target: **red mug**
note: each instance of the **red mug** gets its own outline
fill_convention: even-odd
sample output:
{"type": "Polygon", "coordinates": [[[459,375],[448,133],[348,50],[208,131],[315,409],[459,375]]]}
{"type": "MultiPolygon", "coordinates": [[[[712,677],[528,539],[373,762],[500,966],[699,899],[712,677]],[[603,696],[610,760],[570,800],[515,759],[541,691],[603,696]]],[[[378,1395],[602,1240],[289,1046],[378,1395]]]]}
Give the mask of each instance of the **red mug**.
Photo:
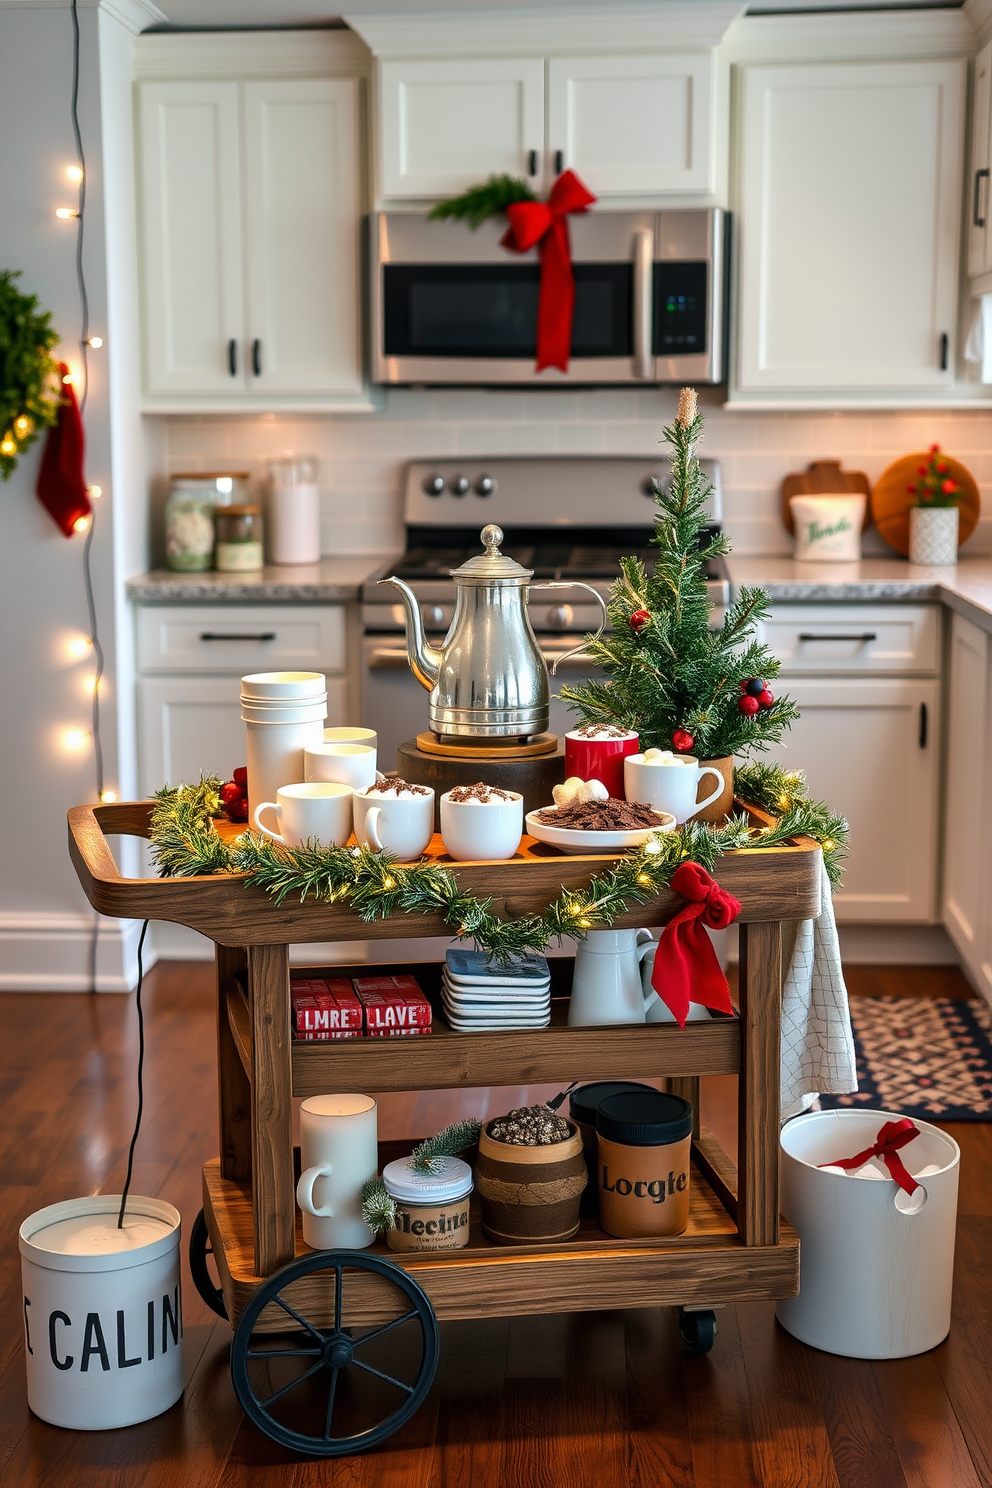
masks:
{"type": "Polygon", "coordinates": [[[607,728],[599,729],[587,725],[589,732],[581,729],[565,733],[565,778],[578,777],[584,781],[598,779],[615,799],[624,799],[624,758],[639,751],[639,738],[636,732],[621,732],[607,728]]]}

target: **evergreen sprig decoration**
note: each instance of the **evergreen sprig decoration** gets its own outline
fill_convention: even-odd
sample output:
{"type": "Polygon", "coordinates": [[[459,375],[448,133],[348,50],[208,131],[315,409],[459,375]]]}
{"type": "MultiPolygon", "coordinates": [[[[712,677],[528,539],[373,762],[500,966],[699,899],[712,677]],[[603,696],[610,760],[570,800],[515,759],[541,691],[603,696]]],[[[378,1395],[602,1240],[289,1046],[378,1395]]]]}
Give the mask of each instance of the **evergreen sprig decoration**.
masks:
{"type": "Polygon", "coordinates": [[[443,1171],[444,1158],[455,1157],[478,1141],[482,1125],[481,1120],[465,1119],[451,1124],[431,1138],[425,1140],[414,1149],[411,1159],[412,1167],[422,1173],[438,1174],[443,1171]]]}
{"type": "Polygon", "coordinates": [[[484,182],[471,187],[462,193],[439,203],[428,214],[430,220],[464,220],[474,230],[490,218],[504,214],[508,206],[516,202],[538,200],[537,196],[525,180],[504,173],[490,175],[484,182]]]}
{"type": "Polygon", "coordinates": [[[41,310],[38,298],[21,292],[14,283],[21,271],[0,271],[0,475],[4,481],[8,480],[20,457],[39,436],[42,428],[56,422],[60,398],[58,365],[51,354],[60,339],[48,312],[41,310]]]}
{"type": "Polygon", "coordinates": [[[361,1192],[362,1208],[362,1216],[366,1224],[376,1236],[387,1231],[395,1226],[396,1214],[396,1201],[388,1192],[381,1177],[377,1175],[366,1181],[361,1192]]]}
{"type": "Polygon", "coordinates": [[[780,845],[797,836],[807,836],[820,843],[825,866],[832,889],[840,885],[849,842],[849,827],[845,818],[833,812],[823,801],[811,801],[805,775],[802,770],[786,771],[777,765],[763,762],[754,762],[734,771],[734,794],[776,817],[775,827],[764,829],[752,845],[763,847],[780,845]]]}
{"type": "Polygon", "coordinates": [[[587,637],[586,647],[609,680],[562,688],[560,694],[585,723],[614,723],[639,732],[641,748],[660,747],[690,753],[690,746],[677,747],[675,733],[691,736],[691,753],[706,759],[748,754],[778,741],[799,713],[791,699],[779,698],[750,715],[741,709],[742,684],[752,679],[774,680],[780,665],[771,650],[756,639],[756,626],[769,615],[766,592],[743,587],[715,633],[709,630],[711,606],[705,583],[706,561],[730,551],[726,537],[706,538],[707,500],[711,488],[701,473],[696,452],[704,428],[693,391],[683,388],[676,420],[663,431],[671,452],[671,485],[656,491],[655,565],[651,573],[637,557],[621,559],[621,576],[613,585],[608,607],[613,629],[598,639],[587,637]]]}

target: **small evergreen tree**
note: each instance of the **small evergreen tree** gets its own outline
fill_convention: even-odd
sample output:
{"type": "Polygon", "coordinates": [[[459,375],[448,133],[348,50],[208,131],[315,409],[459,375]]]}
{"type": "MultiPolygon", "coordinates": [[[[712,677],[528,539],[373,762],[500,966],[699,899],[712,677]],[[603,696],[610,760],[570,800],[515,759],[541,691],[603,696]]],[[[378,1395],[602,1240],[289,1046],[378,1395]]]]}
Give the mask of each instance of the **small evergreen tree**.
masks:
{"type": "Polygon", "coordinates": [[[756,623],[769,614],[765,590],[742,588],[717,631],[709,631],[711,607],[703,573],[707,559],[730,551],[726,537],[705,540],[707,486],[695,453],[704,428],[693,389],[682,389],[675,423],[663,431],[671,452],[672,477],[670,489],[656,493],[656,564],[650,575],[637,557],[621,559],[622,576],[614,583],[608,606],[613,631],[588,642],[588,649],[609,680],[561,688],[561,695],[585,724],[614,724],[639,732],[641,748],[659,747],[706,758],[749,754],[779,740],[799,712],[789,698],[774,698],[767,684],[780,670],[772,651],[755,639],[756,623]]]}

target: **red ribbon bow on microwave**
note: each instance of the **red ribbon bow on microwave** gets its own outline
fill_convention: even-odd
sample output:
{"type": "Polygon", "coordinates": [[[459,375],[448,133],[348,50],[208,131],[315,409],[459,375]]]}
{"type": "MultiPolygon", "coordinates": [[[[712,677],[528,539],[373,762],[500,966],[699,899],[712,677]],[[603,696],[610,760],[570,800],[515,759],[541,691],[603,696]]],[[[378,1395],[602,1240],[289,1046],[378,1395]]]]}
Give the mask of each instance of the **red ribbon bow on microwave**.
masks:
{"type": "Polygon", "coordinates": [[[650,984],[670,1009],[680,1027],[685,1027],[690,1001],[729,1015],[733,1014],[728,982],[705,928],[726,929],[740,912],[742,907],[735,897],[723,890],[699,864],[688,860],[675,871],[670,884],[673,891],[687,900],[664,927],[655,956],[650,984]]]}
{"type": "Polygon", "coordinates": [[[819,1167],[838,1166],[846,1170],[856,1169],[873,1157],[880,1157],[885,1164],[891,1176],[907,1194],[913,1194],[918,1186],[917,1180],[911,1176],[898,1155],[897,1151],[919,1136],[919,1130],[910,1118],[903,1118],[897,1121],[884,1123],[879,1130],[874,1145],[849,1158],[843,1159],[833,1159],[830,1163],[820,1164],[819,1167]]]}
{"type": "Polygon", "coordinates": [[[551,366],[567,372],[570,355],[575,293],[574,278],[571,262],[567,215],[585,211],[596,199],[571,170],[566,170],[555,181],[547,202],[523,201],[510,204],[505,211],[511,225],[501,240],[502,247],[523,253],[539,244],[541,270],[537,325],[537,372],[551,366]]]}

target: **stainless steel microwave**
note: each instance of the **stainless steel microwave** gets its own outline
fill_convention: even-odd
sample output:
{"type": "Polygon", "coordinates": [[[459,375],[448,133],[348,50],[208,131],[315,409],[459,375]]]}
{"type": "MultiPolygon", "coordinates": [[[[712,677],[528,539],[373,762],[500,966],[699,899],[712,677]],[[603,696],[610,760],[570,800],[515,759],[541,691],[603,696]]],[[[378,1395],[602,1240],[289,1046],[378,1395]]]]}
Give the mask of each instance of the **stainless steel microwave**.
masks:
{"type": "Polygon", "coordinates": [[[723,209],[596,212],[569,217],[576,294],[569,371],[535,371],[536,321],[540,274],[539,253],[516,254],[499,247],[505,224],[489,221],[474,231],[462,223],[428,220],[425,215],[394,212],[373,214],[370,222],[371,360],[373,382],[390,385],[565,385],[717,383],[726,378],[727,315],[730,218],[723,209]]]}

